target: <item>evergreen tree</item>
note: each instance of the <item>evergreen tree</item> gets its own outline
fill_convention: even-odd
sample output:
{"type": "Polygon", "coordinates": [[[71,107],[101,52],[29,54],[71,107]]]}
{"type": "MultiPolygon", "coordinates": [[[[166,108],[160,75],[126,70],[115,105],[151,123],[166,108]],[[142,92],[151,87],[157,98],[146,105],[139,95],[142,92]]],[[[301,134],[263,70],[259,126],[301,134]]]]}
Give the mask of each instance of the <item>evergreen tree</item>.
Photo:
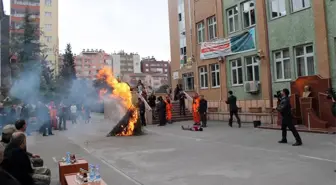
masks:
{"type": "Polygon", "coordinates": [[[72,48],[70,44],[67,44],[64,56],[62,69],[60,74],[65,81],[69,81],[70,82],[75,79],[76,79],[76,73],[75,68],[74,57],[72,52],[72,48]]]}

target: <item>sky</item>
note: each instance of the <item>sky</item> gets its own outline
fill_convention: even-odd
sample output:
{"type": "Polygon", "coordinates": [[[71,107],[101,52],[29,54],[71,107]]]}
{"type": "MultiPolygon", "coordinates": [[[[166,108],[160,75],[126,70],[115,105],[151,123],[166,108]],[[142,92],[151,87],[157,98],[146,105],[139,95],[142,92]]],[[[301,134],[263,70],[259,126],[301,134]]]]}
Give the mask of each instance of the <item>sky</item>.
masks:
{"type": "MultiPolygon", "coordinates": [[[[123,50],[126,52],[136,52],[142,57],[153,56],[158,60],[170,60],[169,24],[168,19],[168,0],[59,0],[59,47],[61,52],[63,52],[67,43],[71,43],[74,53],[78,54],[84,49],[102,49],[109,53],[116,52],[123,50]]],[[[10,14],[10,0],[3,0],[6,13],[10,14]]]]}

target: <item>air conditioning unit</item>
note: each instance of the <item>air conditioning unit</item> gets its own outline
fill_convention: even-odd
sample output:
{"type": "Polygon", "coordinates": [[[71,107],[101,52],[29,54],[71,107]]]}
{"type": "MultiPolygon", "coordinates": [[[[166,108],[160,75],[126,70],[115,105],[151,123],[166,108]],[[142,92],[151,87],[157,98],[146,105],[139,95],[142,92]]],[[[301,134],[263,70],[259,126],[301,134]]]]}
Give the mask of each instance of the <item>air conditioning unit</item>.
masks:
{"type": "Polygon", "coordinates": [[[248,81],[244,82],[244,91],[247,93],[255,93],[259,91],[259,82],[257,81],[248,81]]]}

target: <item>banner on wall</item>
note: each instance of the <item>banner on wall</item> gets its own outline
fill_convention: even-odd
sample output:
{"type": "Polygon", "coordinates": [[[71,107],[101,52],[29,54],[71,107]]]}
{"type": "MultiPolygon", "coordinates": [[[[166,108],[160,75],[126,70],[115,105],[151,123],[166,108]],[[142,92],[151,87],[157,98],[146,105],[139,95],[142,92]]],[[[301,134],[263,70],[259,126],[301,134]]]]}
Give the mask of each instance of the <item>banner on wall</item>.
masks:
{"type": "Polygon", "coordinates": [[[226,56],[235,54],[245,52],[256,49],[255,38],[255,28],[253,28],[248,31],[238,35],[229,38],[219,39],[209,42],[205,42],[201,43],[200,59],[208,59],[217,58],[221,56],[224,57],[226,56]]]}

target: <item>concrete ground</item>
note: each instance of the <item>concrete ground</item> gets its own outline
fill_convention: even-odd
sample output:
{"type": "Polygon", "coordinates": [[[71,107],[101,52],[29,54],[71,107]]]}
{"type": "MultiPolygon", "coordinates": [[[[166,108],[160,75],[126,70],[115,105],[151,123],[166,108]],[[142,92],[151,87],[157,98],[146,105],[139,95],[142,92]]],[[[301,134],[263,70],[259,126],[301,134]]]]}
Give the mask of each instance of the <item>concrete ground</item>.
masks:
{"type": "MultiPolygon", "coordinates": [[[[74,126],[69,124],[69,130],[64,132],[55,132],[55,136],[46,137],[38,136],[30,136],[28,140],[28,151],[42,155],[47,166],[51,168],[53,175],[53,184],[58,184],[58,170],[57,161],[68,151],[72,152],[94,164],[100,164],[102,177],[110,185],[243,185],[328,185],[335,185],[336,181],[336,144],[335,135],[327,135],[307,133],[300,133],[305,145],[298,147],[294,147],[290,144],[276,144],[281,135],[280,131],[255,129],[250,125],[244,125],[239,129],[236,124],[234,128],[227,127],[227,123],[219,122],[209,122],[209,127],[202,132],[183,131],[179,126],[193,124],[189,122],[176,123],[165,127],[150,126],[146,128],[147,135],[135,137],[114,137],[110,138],[104,137],[115,123],[105,121],[101,115],[94,115],[91,124],[79,124],[74,126]]],[[[288,141],[294,142],[293,136],[288,132],[288,141]]]]}

